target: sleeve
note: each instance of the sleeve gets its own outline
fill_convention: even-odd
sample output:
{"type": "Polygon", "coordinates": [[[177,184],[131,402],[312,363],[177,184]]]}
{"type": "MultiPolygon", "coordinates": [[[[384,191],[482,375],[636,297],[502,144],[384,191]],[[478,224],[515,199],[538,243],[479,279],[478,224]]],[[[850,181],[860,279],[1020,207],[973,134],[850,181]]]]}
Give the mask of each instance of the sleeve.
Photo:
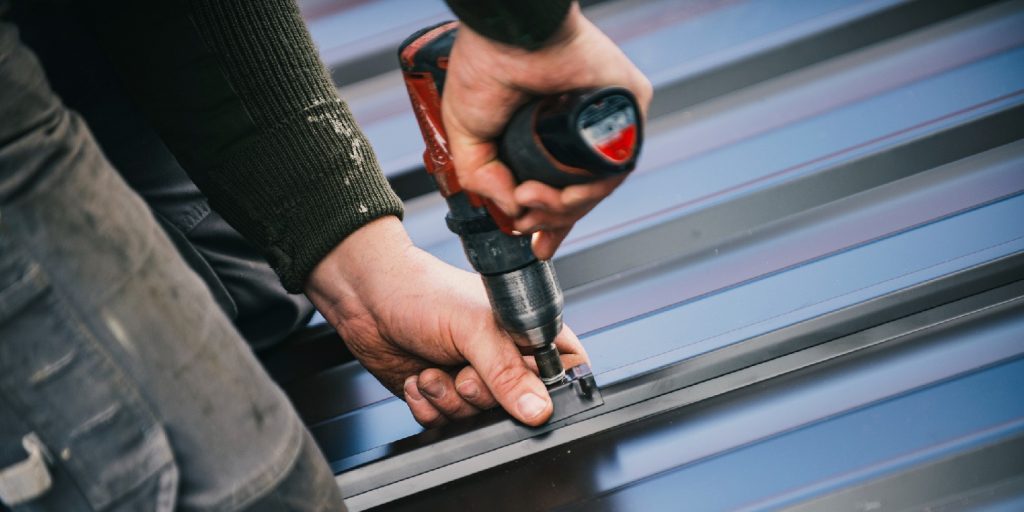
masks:
{"type": "Polygon", "coordinates": [[[573,0],[446,0],[446,2],[459,19],[475,31],[495,41],[529,50],[539,49],[557,31],[565,19],[573,0]]]}
{"type": "Polygon", "coordinates": [[[132,0],[94,0],[88,9],[98,36],[141,109],[146,112],[172,152],[220,214],[243,235],[261,249],[289,292],[299,292],[315,265],[349,234],[376,218],[403,215],[401,202],[391,189],[368,142],[330,80],[293,0],[186,0],[151,2],[132,0]]]}

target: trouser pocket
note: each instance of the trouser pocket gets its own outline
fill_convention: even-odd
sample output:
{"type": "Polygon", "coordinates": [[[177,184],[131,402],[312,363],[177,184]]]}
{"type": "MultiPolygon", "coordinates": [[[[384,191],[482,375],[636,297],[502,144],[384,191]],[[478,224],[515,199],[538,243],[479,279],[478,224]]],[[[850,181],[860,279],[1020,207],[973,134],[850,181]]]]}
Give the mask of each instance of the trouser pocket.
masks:
{"type": "Polygon", "coordinates": [[[51,487],[38,497],[18,503],[15,510],[173,510],[178,476],[167,435],[124,373],[60,294],[53,288],[42,268],[0,234],[0,417],[0,441],[10,460],[11,446],[21,446],[26,435],[31,435],[52,458],[46,469],[53,477],[51,487]]]}

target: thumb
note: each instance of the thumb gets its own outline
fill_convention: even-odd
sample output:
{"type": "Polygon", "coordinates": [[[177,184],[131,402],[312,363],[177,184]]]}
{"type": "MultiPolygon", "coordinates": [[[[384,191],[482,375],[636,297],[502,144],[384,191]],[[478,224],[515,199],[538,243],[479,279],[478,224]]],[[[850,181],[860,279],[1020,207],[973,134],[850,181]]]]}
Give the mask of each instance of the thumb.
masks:
{"type": "Polygon", "coordinates": [[[450,136],[450,145],[457,176],[463,188],[492,200],[505,214],[513,218],[520,214],[521,209],[514,197],[514,191],[517,184],[510,170],[498,159],[496,145],[488,141],[472,141],[460,136],[450,136]]]}
{"type": "Polygon", "coordinates": [[[497,335],[494,340],[476,340],[468,344],[463,353],[500,405],[516,419],[527,425],[538,426],[546,422],[552,413],[552,404],[546,388],[540,379],[528,368],[515,344],[507,336],[497,335]]]}

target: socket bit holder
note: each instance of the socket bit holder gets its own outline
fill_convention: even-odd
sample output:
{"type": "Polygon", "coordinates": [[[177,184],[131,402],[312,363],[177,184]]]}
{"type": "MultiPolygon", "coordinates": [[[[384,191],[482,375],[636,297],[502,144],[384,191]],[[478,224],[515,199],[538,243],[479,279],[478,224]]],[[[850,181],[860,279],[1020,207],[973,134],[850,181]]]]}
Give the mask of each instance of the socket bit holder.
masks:
{"type": "Polygon", "coordinates": [[[582,364],[566,371],[566,375],[562,382],[549,386],[548,390],[553,406],[553,413],[547,424],[551,424],[604,404],[604,402],[589,365],[582,364]]]}

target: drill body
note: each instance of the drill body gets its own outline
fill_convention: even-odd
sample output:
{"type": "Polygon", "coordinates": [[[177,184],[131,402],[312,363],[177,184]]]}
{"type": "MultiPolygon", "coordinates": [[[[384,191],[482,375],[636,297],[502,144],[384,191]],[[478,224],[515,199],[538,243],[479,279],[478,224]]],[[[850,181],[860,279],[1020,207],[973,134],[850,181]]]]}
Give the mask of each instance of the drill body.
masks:
{"type": "Polygon", "coordinates": [[[497,209],[478,196],[462,189],[456,177],[441,118],[441,103],[447,59],[455,33],[455,22],[414,33],[402,46],[400,57],[403,72],[415,113],[425,141],[424,164],[447,203],[449,210],[446,219],[449,229],[459,236],[468,259],[473,267],[481,276],[497,321],[510,333],[521,348],[536,355],[542,378],[549,386],[564,379],[564,371],[553,341],[562,329],[563,296],[550,261],[540,261],[533,255],[530,237],[511,234],[507,228],[512,222],[497,209]]]}
{"type": "MultiPolygon", "coordinates": [[[[462,188],[457,179],[441,117],[441,100],[449,55],[455,39],[457,22],[450,22],[416,32],[400,45],[399,58],[412,105],[425,142],[424,164],[450,208],[446,218],[449,229],[459,236],[468,260],[482,278],[496,319],[503,328],[510,332],[521,349],[535,356],[541,378],[549,388],[565,382],[565,371],[553,341],[562,330],[563,295],[551,262],[538,260],[531,249],[531,237],[512,233],[512,220],[491,202],[462,188]]],[[[642,136],[637,105],[634,96],[623,88],[610,87],[602,89],[575,91],[534,100],[515,113],[498,142],[499,156],[520,182],[530,179],[558,187],[587,182],[631,171],[634,167],[642,136]]]]}

